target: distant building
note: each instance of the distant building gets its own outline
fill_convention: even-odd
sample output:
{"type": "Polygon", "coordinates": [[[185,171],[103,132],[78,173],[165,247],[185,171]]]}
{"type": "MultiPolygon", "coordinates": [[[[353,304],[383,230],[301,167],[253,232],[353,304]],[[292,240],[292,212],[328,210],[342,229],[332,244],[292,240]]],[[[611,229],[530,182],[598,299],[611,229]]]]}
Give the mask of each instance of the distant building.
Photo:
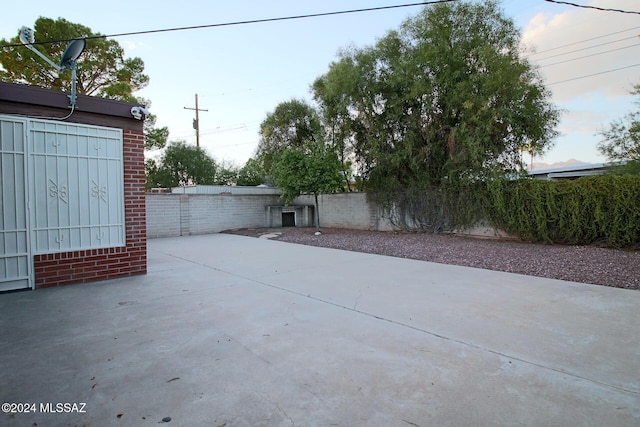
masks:
{"type": "Polygon", "coordinates": [[[566,166],[555,168],[536,169],[528,171],[528,174],[535,179],[544,180],[574,179],[585,176],[598,175],[605,173],[607,169],[612,164],[608,163],[597,163],[593,164],[583,164],[566,166]]]}
{"type": "Polygon", "coordinates": [[[241,186],[219,185],[193,185],[195,186],[173,187],[170,192],[174,194],[218,194],[251,195],[280,195],[282,191],[274,187],[268,187],[263,185],[257,186],[241,186]]]}

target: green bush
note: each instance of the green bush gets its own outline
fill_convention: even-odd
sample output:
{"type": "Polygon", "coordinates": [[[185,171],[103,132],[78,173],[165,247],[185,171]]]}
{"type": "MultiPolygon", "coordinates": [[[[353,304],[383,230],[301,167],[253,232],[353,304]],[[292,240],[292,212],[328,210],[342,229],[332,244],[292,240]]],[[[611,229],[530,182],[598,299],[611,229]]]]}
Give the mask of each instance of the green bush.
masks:
{"type": "Polygon", "coordinates": [[[640,175],[618,175],[608,174],[581,178],[576,180],[546,181],[527,178],[512,180],[501,178],[454,184],[444,184],[438,187],[413,189],[385,193],[386,197],[372,194],[373,200],[387,212],[392,223],[402,229],[409,231],[444,233],[488,221],[493,226],[525,240],[537,242],[582,245],[593,244],[614,247],[640,249],[640,175]]]}
{"type": "Polygon", "coordinates": [[[609,246],[635,248],[640,247],[640,175],[603,175],[582,178],[571,181],[546,181],[527,179],[515,181],[497,182],[489,184],[487,189],[492,205],[487,213],[492,223],[497,227],[527,240],[551,243],[576,244],[600,244],[609,246]]]}

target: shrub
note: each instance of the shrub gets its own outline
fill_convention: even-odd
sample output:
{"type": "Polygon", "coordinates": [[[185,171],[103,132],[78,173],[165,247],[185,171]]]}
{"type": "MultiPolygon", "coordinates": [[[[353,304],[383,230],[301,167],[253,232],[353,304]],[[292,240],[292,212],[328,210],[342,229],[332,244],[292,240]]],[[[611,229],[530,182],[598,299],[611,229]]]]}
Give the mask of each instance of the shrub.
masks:
{"type": "Polygon", "coordinates": [[[551,243],[576,244],[600,244],[617,247],[640,247],[640,175],[604,175],[600,176],[585,177],[571,181],[544,181],[527,179],[509,182],[494,183],[487,188],[493,205],[488,213],[491,221],[494,225],[527,240],[551,243]]]}

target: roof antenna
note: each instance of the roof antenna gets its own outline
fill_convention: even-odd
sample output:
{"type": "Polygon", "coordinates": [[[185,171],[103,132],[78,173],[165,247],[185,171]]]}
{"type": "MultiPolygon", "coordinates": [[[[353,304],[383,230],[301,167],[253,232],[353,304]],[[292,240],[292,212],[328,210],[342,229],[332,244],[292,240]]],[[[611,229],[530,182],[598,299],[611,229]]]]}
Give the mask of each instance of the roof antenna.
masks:
{"type": "Polygon", "coordinates": [[[24,45],[43,59],[54,68],[60,72],[71,69],[72,73],[72,92],[68,96],[70,100],[70,108],[74,111],[77,100],[76,90],[77,70],[77,65],[76,61],[86,47],[86,39],[81,38],[72,40],[67,47],[64,52],[61,59],[60,65],[56,64],[33,46],[32,44],[35,40],[33,30],[23,26],[20,32],[19,39],[24,45]]]}

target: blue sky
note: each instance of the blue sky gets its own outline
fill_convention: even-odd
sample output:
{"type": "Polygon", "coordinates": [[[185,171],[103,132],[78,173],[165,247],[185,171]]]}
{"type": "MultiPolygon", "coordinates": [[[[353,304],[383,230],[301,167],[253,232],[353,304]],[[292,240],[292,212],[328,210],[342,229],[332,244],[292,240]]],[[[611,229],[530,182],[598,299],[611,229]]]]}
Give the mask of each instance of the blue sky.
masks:
{"type": "MultiPolygon", "coordinates": [[[[341,48],[368,46],[418,12],[419,6],[397,9],[319,18],[120,37],[115,39],[125,48],[126,55],[143,58],[151,84],[138,94],[152,101],[151,111],[158,116],[158,125],[170,127],[170,138],[195,143],[195,133],[192,127],[194,113],[183,107],[194,107],[194,95],[199,94],[199,107],[209,111],[200,113],[201,145],[217,160],[242,165],[253,153],[259,141],[259,123],[281,102],[296,98],[311,100],[309,85],[319,76],[325,73],[341,48]]],[[[575,159],[586,162],[601,162],[605,160],[596,150],[597,131],[635,107],[628,93],[634,83],[640,82],[640,16],[588,10],[548,3],[542,0],[505,0],[501,3],[506,13],[522,29],[524,43],[539,53],[528,55],[538,65],[554,95],[554,102],[564,110],[555,147],[538,162],[552,163],[575,159]],[[606,72],[621,67],[631,67],[621,71],[606,72]],[[605,72],[597,76],[582,78],[578,77],[605,72]]],[[[78,6],[78,2],[57,2],[33,0],[23,6],[3,10],[0,25],[0,37],[11,38],[23,24],[31,28],[38,17],[62,18],[91,27],[93,31],[108,34],[211,24],[413,3],[399,0],[300,0],[186,1],[109,1],[109,7],[78,6]]],[[[640,11],[637,0],[582,0],[578,3],[640,11]]]]}

